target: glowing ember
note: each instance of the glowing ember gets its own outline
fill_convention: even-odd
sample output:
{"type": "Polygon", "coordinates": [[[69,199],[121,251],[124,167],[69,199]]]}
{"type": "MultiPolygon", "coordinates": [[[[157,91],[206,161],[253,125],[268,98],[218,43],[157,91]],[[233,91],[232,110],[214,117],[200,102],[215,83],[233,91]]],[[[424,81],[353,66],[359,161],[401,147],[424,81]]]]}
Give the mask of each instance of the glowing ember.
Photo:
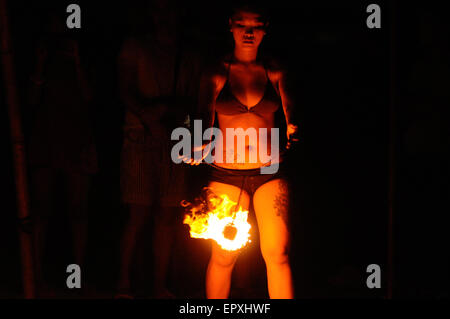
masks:
{"type": "Polygon", "coordinates": [[[243,247],[249,242],[249,231],[251,226],[247,221],[248,215],[248,211],[243,211],[242,208],[236,209],[237,204],[229,199],[227,195],[223,195],[217,196],[210,191],[209,192],[206,200],[196,205],[184,201],[182,205],[188,208],[190,212],[184,216],[184,224],[190,225],[190,234],[192,238],[212,239],[216,241],[223,249],[231,251],[237,250],[243,247]]]}

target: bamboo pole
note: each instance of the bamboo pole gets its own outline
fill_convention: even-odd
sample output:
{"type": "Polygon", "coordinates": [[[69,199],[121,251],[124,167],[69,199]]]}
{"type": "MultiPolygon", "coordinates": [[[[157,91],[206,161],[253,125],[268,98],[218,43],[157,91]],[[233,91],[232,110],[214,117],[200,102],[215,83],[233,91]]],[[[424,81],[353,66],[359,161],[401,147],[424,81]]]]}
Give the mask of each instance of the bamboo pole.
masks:
{"type": "Polygon", "coordinates": [[[26,166],[24,141],[21,123],[18,92],[16,82],[14,67],[13,54],[9,29],[9,24],[6,0],[0,0],[0,50],[4,84],[5,86],[5,98],[8,110],[10,125],[10,131],[15,175],[15,179],[17,206],[17,212],[20,224],[19,230],[20,253],[21,259],[23,292],[26,299],[31,299],[35,297],[32,245],[32,241],[30,228],[29,201],[26,166]]]}

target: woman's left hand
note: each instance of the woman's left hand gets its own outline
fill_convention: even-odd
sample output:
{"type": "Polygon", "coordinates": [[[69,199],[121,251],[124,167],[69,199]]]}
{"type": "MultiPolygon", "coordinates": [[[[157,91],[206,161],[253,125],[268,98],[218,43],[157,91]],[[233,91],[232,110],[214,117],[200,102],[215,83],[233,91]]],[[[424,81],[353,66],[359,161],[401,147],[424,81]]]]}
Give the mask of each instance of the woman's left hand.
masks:
{"type": "Polygon", "coordinates": [[[288,124],[287,127],[287,142],[286,149],[290,149],[292,146],[293,142],[297,142],[299,141],[298,132],[298,126],[293,124],[288,124]]]}

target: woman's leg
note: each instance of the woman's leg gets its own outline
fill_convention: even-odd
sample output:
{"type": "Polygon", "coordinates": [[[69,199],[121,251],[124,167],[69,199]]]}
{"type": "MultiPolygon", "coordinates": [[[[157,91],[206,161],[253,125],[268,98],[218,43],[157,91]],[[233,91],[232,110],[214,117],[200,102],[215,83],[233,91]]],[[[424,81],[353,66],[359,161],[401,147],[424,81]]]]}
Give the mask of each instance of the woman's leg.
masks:
{"type": "MultiPolygon", "coordinates": [[[[223,299],[228,298],[230,288],[232,271],[239,252],[239,251],[232,252],[224,250],[214,241],[212,243],[212,254],[208,265],[206,277],[206,297],[209,299],[223,299]]],[[[216,195],[226,194],[232,201],[237,202],[240,194],[240,188],[230,185],[217,182],[211,182],[209,186],[216,195]]],[[[249,206],[249,195],[244,191],[242,191],[239,202],[242,209],[247,210],[249,206]]]]}
{"type": "Polygon", "coordinates": [[[172,253],[175,225],[178,216],[182,213],[178,207],[168,207],[160,206],[159,212],[155,213],[153,227],[153,261],[154,265],[153,272],[153,289],[154,297],[158,299],[165,299],[175,297],[167,290],[167,282],[170,264],[170,260],[172,253]]]}
{"type": "Polygon", "coordinates": [[[143,229],[150,216],[152,207],[157,195],[157,190],[156,186],[158,180],[154,163],[157,152],[151,152],[145,143],[144,131],[131,129],[124,132],[125,136],[128,137],[133,133],[136,139],[125,138],[121,154],[120,175],[121,192],[122,202],[127,204],[128,216],[123,232],[120,245],[120,266],[118,282],[118,293],[116,297],[131,295],[131,290],[130,270],[133,259],[137,251],[137,246],[143,229]]]}
{"type": "Polygon", "coordinates": [[[150,212],[150,206],[135,204],[129,204],[129,216],[122,237],[120,251],[120,269],[118,285],[119,293],[129,293],[130,289],[130,268],[136,248],[137,241],[150,212]]]}
{"type": "Polygon", "coordinates": [[[261,252],[266,264],[269,294],[270,298],[279,299],[288,299],[293,298],[293,285],[288,253],[289,243],[288,214],[289,192],[287,182],[281,179],[276,179],[268,182],[258,188],[253,197],[253,202],[257,219],[260,235],[261,252]]]}

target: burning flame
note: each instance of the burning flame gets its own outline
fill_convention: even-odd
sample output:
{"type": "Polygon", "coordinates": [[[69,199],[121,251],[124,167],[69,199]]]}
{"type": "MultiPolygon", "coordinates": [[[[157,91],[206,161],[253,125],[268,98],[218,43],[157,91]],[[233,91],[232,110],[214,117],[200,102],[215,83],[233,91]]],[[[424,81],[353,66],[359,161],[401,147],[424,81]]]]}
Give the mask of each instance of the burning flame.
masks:
{"type": "Polygon", "coordinates": [[[249,231],[251,226],[247,221],[248,215],[248,211],[243,211],[242,208],[236,209],[237,203],[234,202],[225,194],[218,196],[209,190],[206,200],[197,205],[194,205],[185,201],[182,202],[182,206],[187,207],[190,212],[186,214],[183,223],[190,226],[190,234],[192,238],[213,239],[225,250],[232,251],[240,249],[248,243],[250,235],[249,231]]]}

